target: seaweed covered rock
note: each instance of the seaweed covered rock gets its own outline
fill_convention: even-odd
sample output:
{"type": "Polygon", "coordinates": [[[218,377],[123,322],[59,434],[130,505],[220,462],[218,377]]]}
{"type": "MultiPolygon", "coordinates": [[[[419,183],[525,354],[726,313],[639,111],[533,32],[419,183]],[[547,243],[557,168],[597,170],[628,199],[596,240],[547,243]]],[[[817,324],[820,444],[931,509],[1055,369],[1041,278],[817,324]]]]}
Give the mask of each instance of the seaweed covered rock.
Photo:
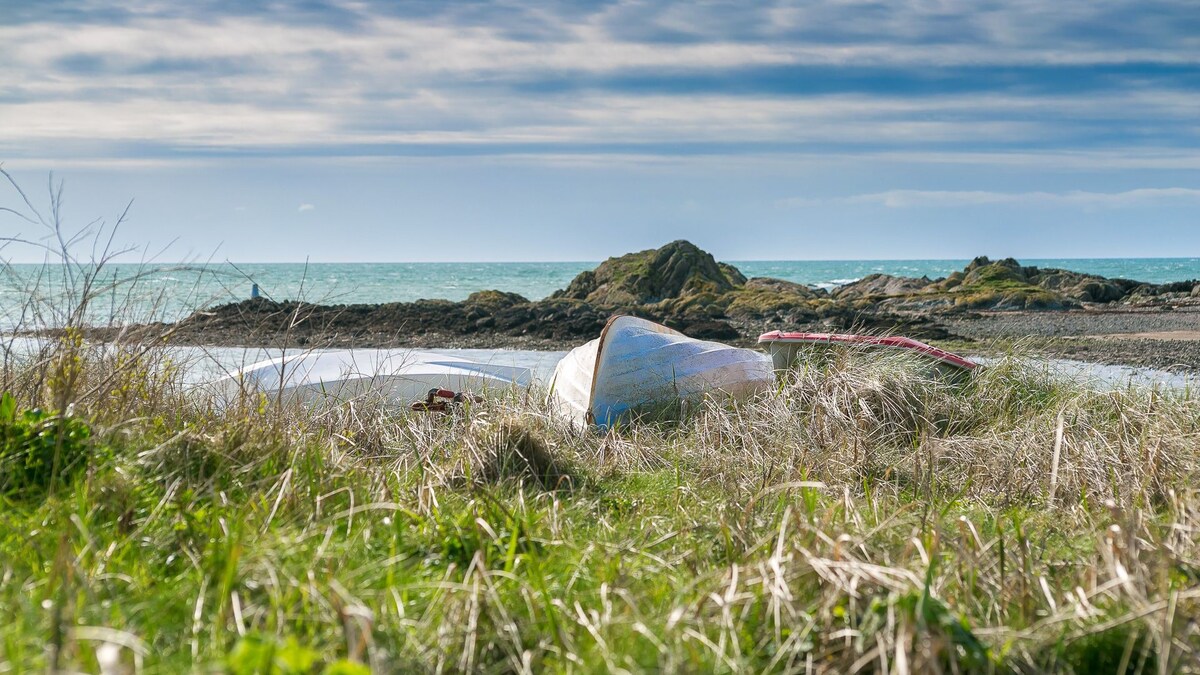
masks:
{"type": "Polygon", "coordinates": [[[1005,310],[1051,309],[1066,309],[1080,306],[1077,301],[1052,289],[1043,288],[1036,283],[1039,270],[1033,267],[1028,268],[1011,258],[993,261],[986,257],[977,257],[961,272],[955,272],[943,280],[930,284],[924,291],[928,293],[942,293],[944,297],[952,301],[955,308],[1005,310]]]}
{"type": "Polygon", "coordinates": [[[856,309],[895,312],[951,312],[967,309],[1013,310],[1020,309],[1061,309],[1079,305],[1075,301],[1053,290],[1040,287],[1030,278],[1029,271],[1037,272],[1036,268],[1027,268],[1010,258],[994,262],[985,256],[973,260],[961,271],[955,272],[943,279],[931,280],[927,277],[916,278],[879,274],[873,274],[834,290],[831,295],[838,303],[847,303],[856,309]]]}
{"type": "Polygon", "coordinates": [[[1010,258],[994,262],[985,257],[974,259],[963,272],[950,275],[943,283],[944,288],[964,287],[975,292],[982,291],[1013,297],[1023,294],[1026,307],[1054,309],[1074,307],[1082,303],[1106,304],[1120,302],[1140,302],[1161,296],[1187,296],[1194,282],[1181,282],[1157,285],[1121,278],[1112,278],[1062,269],[1025,266],[1010,258]],[[1036,287],[1045,292],[1040,294],[1027,287],[1036,287]]]}
{"type": "Polygon", "coordinates": [[[728,293],[722,299],[726,313],[731,317],[742,319],[780,320],[795,323],[801,323],[816,317],[816,309],[828,295],[823,291],[817,291],[800,284],[772,278],[753,278],[746,282],[743,286],[728,293]]]}
{"type": "Polygon", "coordinates": [[[1135,282],[1129,282],[1136,284],[1120,301],[1125,304],[1136,305],[1151,305],[1160,306],[1180,303],[1191,304],[1195,297],[1200,297],[1200,281],[1194,280],[1172,282],[1160,284],[1139,284],[1135,282]]]}
{"type": "Polygon", "coordinates": [[[1108,279],[1103,277],[1064,270],[1045,270],[1036,276],[1037,285],[1048,290],[1054,291],[1073,299],[1083,302],[1098,303],[1107,303],[1120,301],[1127,296],[1135,289],[1142,285],[1138,282],[1122,279],[1108,279]]]}
{"type": "Polygon", "coordinates": [[[557,298],[551,298],[528,305],[530,318],[524,325],[510,329],[510,333],[526,334],[546,339],[563,340],[590,339],[599,335],[611,313],[582,301],[557,298]]]}
{"type": "Polygon", "coordinates": [[[509,329],[520,326],[529,320],[528,300],[519,294],[492,290],[473,292],[460,306],[466,320],[473,323],[475,328],[482,329],[498,328],[509,329]]]}
{"type": "Polygon", "coordinates": [[[736,268],[716,261],[713,256],[687,241],[677,240],[660,248],[642,251],[608,259],[594,270],[581,273],[563,290],[557,292],[551,297],[583,300],[599,306],[618,307],[655,304],[663,301],[704,294],[716,296],[746,284],[746,279],[736,268]]]}
{"type": "Polygon", "coordinates": [[[896,276],[876,273],[868,275],[859,280],[832,290],[831,296],[839,300],[854,300],[879,296],[884,297],[888,296],[909,295],[921,292],[933,282],[927,277],[916,278],[896,276]]]}
{"type": "Polygon", "coordinates": [[[808,300],[818,299],[826,297],[828,293],[822,289],[816,289],[802,284],[769,277],[754,277],[745,282],[743,290],[750,292],[759,292],[798,296],[808,300]]]}
{"type": "Polygon", "coordinates": [[[512,305],[524,304],[530,301],[517,293],[505,292],[497,290],[486,290],[472,293],[468,297],[464,302],[469,305],[473,305],[495,309],[514,306],[512,305]]]}
{"type": "Polygon", "coordinates": [[[703,320],[671,319],[666,321],[665,325],[681,332],[690,337],[698,339],[724,341],[741,339],[742,335],[740,331],[728,322],[720,320],[703,320]]]}
{"type": "Polygon", "coordinates": [[[987,256],[980,256],[971,261],[963,271],[953,273],[943,280],[934,284],[933,287],[939,290],[949,290],[964,287],[973,288],[982,286],[997,287],[1015,287],[1031,285],[1023,267],[1016,259],[1008,258],[998,261],[991,261],[987,256]]]}
{"type": "Polygon", "coordinates": [[[321,305],[259,298],[199,311],[171,328],[174,339],[201,343],[280,344],[345,346],[442,345],[462,339],[472,344],[572,344],[595,337],[613,314],[630,314],[668,325],[694,337],[721,340],[748,340],[764,330],[781,329],[892,331],[927,340],[949,336],[937,322],[940,316],[978,310],[1055,310],[1079,308],[1084,303],[1166,307],[1195,304],[1200,296],[1200,281],[1153,284],[1056,269],[1025,266],[1013,259],[976,258],[962,270],[938,280],[874,274],[830,292],[783,280],[766,278],[747,279],[741,272],[688,242],[676,241],[662,247],[608,259],[595,269],[579,274],[568,287],[538,302],[498,290],[478,291],[462,301],[430,300],[372,305],[321,305]]]}

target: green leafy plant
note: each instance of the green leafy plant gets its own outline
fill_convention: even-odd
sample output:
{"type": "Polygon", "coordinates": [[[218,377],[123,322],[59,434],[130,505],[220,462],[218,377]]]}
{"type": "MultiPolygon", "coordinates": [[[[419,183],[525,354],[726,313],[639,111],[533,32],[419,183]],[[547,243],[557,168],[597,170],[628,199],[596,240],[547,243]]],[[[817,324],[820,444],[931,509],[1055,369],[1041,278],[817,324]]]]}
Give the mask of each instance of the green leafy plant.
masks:
{"type": "Polygon", "coordinates": [[[1088,633],[1080,638],[1061,647],[1057,653],[1051,652],[1059,657],[1061,664],[1069,667],[1072,673],[1141,673],[1158,671],[1158,659],[1150,636],[1138,624],[1124,624],[1109,629],[1088,633]]]}
{"type": "Polygon", "coordinates": [[[61,415],[34,408],[18,412],[16,400],[9,392],[0,397],[0,493],[11,494],[45,490],[58,483],[65,484],[79,474],[87,465],[92,453],[92,430],[84,420],[68,415],[61,415]]]}
{"type": "Polygon", "coordinates": [[[325,663],[317,651],[300,643],[293,635],[284,640],[252,633],[240,639],[226,660],[227,669],[233,675],[294,675],[310,673],[321,673],[327,675],[369,675],[370,669],[365,664],[339,659],[325,663]]]}

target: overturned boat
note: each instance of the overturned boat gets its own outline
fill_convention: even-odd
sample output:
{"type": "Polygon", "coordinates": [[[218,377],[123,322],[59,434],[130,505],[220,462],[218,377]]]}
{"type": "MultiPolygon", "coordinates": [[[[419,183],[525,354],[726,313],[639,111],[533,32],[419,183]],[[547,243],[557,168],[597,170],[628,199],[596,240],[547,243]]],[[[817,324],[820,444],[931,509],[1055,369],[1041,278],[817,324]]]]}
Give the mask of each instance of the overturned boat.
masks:
{"type": "Polygon", "coordinates": [[[309,403],[321,401],[341,401],[359,397],[371,397],[390,403],[403,404],[430,399],[431,390],[441,390],[448,393],[471,392],[475,394],[496,393],[529,386],[534,378],[529,368],[477,362],[434,352],[415,350],[361,350],[310,351],[282,356],[252,364],[213,383],[229,398],[249,393],[262,394],[309,403]]]}
{"type": "Polygon", "coordinates": [[[776,380],[770,358],[759,352],[691,338],[664,326],[632,316],[616,316],[609,320],[599,337],[569,352],[556,366],[550,385],[552,405],[562,414],[577,423],[590,424],[603,428],[641,416],[678,416],[685,402],[698,400],[706,395],[743,397],[772,388],[776,380]]]}
{"type": "Polygon", "coordinates": [[[917,355],[928,360],[935,370],[944,374],[957,375],[969,373],[979,365],[958,355],[910,338],[898,336],[880,336],[848,334],[814,333],[773,331],[760,335],[758,342],[765,345],[776,370],[782,371],[794,365],[804,351],[838,345],[865,348],[894,349],[917,355]]]}

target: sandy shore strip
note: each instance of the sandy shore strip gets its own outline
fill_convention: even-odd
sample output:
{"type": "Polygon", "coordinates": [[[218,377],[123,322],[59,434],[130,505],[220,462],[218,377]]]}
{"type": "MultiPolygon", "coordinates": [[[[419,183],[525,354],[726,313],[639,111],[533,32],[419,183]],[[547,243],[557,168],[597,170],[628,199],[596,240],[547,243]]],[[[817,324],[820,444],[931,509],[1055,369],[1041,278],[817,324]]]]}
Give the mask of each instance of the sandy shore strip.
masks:
{"type": "Polygon", "coordinates": [[[1162,339],[1185,340],[1200,339],[1200,328],[1200,309],[1193,307],[1170,310],[1118,310],[1114,309],[1059,311],[1018,311],[974,313],[960,318],[945,318],[941,322],[953,333],[974,339],[1001,338],[1079,336],[1103,337],[1116,336],[1139,336],[1176,334],[1162,339]]]}
{"type": "Polygon", "coordinates": [[[1052,356],[1104,364],[1152,368],[1177,372],[1200,373],[1200,312],[1195,307],[1171,310],[1087,310],[1065,311],[991,312],[944,320],[944,324],[953,333],[982,343],[1015,341],[1027,348],[1052,356]]]}
{"type": "Polygon", "coordinates": [[[1139,339],[1156,340],[1179,341],[1193,341],[1200,340],[1200,330],[1181,330],[1179,331],[1168,331],[1137,333],[1118,333],[1096,336],[1097,338],[1110,339],[1139,339]]]}

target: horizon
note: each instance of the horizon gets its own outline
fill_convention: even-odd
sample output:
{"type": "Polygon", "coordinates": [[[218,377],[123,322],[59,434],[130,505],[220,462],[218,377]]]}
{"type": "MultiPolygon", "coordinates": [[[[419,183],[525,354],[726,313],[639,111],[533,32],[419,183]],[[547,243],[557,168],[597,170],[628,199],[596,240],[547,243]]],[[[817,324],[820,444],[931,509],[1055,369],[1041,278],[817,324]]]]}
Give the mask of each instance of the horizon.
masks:
{"type": "MultiPolygon", "coordinates": [[[[0,9],[0,127],[0,159],[38,206],[44,206],[49,171],[66,183],[65,213],[71,228],[134,206],[118,240],[153,252],[174,241],[185,259],[207,250],[238,261],[592,261],[686,237],[730,260],[960,260],[988,250],[990,257],[1028,259],[1200,257],[1200,17],[1186,0],[1009,3],[966,7],[919,3],[696,4],[656,1],[443,4],[337,0],[287,0],[262,6],[219,1],[176,4],[136,0],[113,7],[89,0],[55,0],[0,9]]],[[[0,213],[2,232],[34,238],[42,233],[10,213],[0,213]]],[[[0,207],[25,211],[20,195],[0,183],[0,207]]],[[[11,245],[0,256],[37,264],[41,254],[11,245]]]]}
{"type": "MultiPolygon", "coordinates": [[[[183,260],[161,261],[154,260],[134,262],[114,259],[104,265],[193,266],[243,265],[463,265],[480,264],[484,265],[557,264],[598,264],[609,258],[600,258],[588,260],[357,260],[333,261],[293,260],[266,261],[262,260],[225,260],[204,262],[183,260]]],[[[802,258],[788,259],[746,258],[734,259],[713,255],[718,262],[733,263],[859,263],[882,262],[889,263],[912,262],[970,262],[977,258],[984,257],[994,262],[1010,258],[1022,263],[1031,261],[1200,261],[1200,256],[1132,256],[1128,257],[1106,256],[1001,256],[985,255],[938,258],[802,258]]],[[[59,261],[7,262],[12,266],[42,266],[47,264],[58,265],[59,261]]]]}

